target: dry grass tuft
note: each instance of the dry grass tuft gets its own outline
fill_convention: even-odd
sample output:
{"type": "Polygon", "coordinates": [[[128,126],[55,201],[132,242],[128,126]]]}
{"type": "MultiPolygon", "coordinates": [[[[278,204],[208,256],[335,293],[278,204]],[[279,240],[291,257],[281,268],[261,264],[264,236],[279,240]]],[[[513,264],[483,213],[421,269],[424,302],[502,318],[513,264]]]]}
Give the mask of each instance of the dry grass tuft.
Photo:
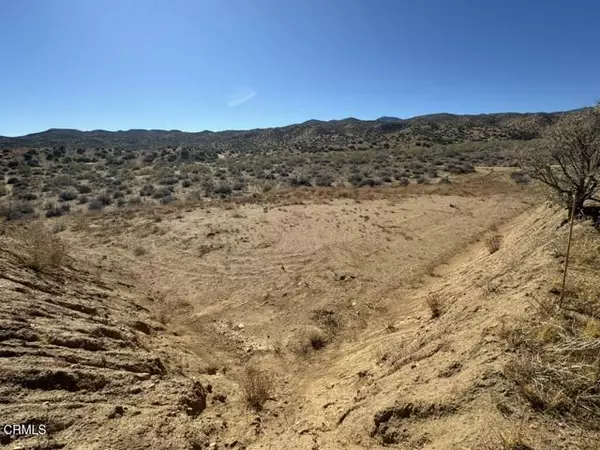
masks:
{"type": "Polygon", "coordinates": [[[599,260],[596,254],[600,240],[597,234],[591,238],[587,230],[580,230],[586,239],[576,236],[573,247],[573,258],[564,299],[561,305],[555,296],[544,298],[532,297],[537,310],[534,317],[517,325],[513,331],[505,335],[516,355],[505,368],[506,377],[513,382],[517,391],[534,410],[557,416],[568,417],[586,428],[594,428],[600,418],[600,282],[597,273],[599,260]],[[581,241],[585,241],[585,246],[579,245],[581,241]]]}
{"type": "Polygon", "coordinates": [[[495,430],[483,445],[483,450],[535,450],[525,433],[523,424],[522,423],[517,426],[511,426],[503,430],[495,430]]]}
{"type": "Polygon", "coordinates": [[[36,221],[17,231],[17,238],[23,250],[20,259],[23,265],[38,272],[48,272],[65,264],[68,255],[67,246],[65,242],[41,222],[36,221]]]}
{"type": "Polygon", "coordinates": [[[442,313],[442,310],[441,303],[438,296],[434,295],[429,295],[426,299],[426,305],[428,306],[430,313],[432,319],[438,318],[442,313]]]}
{"type": "Polygon", "coordinates": [[[502,236],[498,234],[496,234],[489,236],[485,241],[485,245],[490,254],[492,254],[496,252],[500,249],[502,241],[502,236]]]}
{"type": "Polygon", "coordinates": [[[322,328],[313,326],[310,326],[300,332],[296,341],[290,343],[292,352],[301,357],[309,357],[315,352],[323,349],[330,343],[333,336],[322,328]]]}
{"type": "Polygon", "coordinates": [[[326,333],[322,330],[318,328],[313,328],[308,333],[308,341],[313,350],[318,350],[322,349],[328,344],[328,339],[326,333]]]}
{"type": "Polygon", "coordinates": [[[586,317],[567,308],[558,310],[551,320],[538,324],[530,323],[520,328],[520,339],[514,340],[511,346],[516,348],[517,355],[505,368],[506,377],[513,381],[518,391],[536,411],[562,415],[567,414],[587,422],[600,418],[600,344],[600,326],[597,320],[586,317]]]}
{"type": "Polygon", "coordinates": [[[270,398],[272,390],[272,379],[268,373],[255,367],[247,367],[241,381],[241,386],[243,391],[244,399],[248,406],[256,411],[262,410],[266,401],[270,398]]]}

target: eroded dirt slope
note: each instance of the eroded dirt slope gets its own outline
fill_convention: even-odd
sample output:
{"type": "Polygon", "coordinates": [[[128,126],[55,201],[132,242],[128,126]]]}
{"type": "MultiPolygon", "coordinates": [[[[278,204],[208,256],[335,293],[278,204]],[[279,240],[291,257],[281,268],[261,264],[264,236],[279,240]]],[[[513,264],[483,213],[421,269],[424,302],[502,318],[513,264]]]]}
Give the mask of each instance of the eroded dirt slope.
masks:
{"type": "Polygon", "coordinates": [[[204,385],[172,369],[171,360],[178,350],[163,352],[161,348],[165,327],[155,320],[144,306],[138,303],[129,283],[119,277],[97,276],[85,261],[71,258],[67,266],[48,274],[41,274],[23,266],[15,241],[4,236],[0,240],[0,290],[2,297],[0,305],[0,405],[2,424],[46,424],[48,435],[14,440],[4,435],[1,442],[14,448],[166,448],[164,443],[168,442],[175,448],[186,448],[206,437],[197,423],[191,428],[192,421],[204,410],[208,393],[204,385]]]}
{"type": "MultiPolygon", "coordinates": [[[[274,427],[276,436],[268,433],[251,448],[279,448],[281,440],[291,443],[288,448],[324,449],[347,448],[384,448],[390,445],[401,448],[452,449],[460,448],[471,449],[482,448],[487,443],[498,445],[494,435],[507,422],[499,405],[509,390],[502,368],[510,356],[502,336],[503,326],[521,318],[533,305],[530,295],[546,285],[554,267],[547,246],[563,216],[554,210],[538,208],[521,216],[500,230],[504,235],[502,249],[491,255],[482,243],[474,243],[440,269],[438,279],[430,278],[426,285],[400,296],[405,306],[404,314],[393,317],[393,327],[370,329],[357,339],[327,350],[322,356],[327,361],[301,378],[299,407],[292,407],[274,427]],[[439,318],[431,318],[426,299],[432,296],[439,299],[442,313],[439,318]]],[[[555,442],[556,434],[545,428],[540,434],[544,448],[569,448],[569,441],[562,447],[555,442]]]]}
{"type": "Polygon", "coordinates": [[[38,421],[51,424],[51,438],[20,439],[11,446],[27,448],[274,448],[378,448],[389,444],[419,448],[476,448],[486,424],[497,416],[488,397],[503,383],[498,375],[504,349],[494,336],[500,316],[522,310],[526,286],[533,286],[546,264],[536,249],[557,217],[511,195],[424,195],[391,200],[358,201],[339,199],[318,203],[170,209],[68,219],[60,236],[71,246],[69,263],[52,274],[39,274],[21,265],[9,237],[2,237],[0,255],[2,303],[2,406],[7,422],[38,421]],[[260,366],[272,378],[272,391],[261,412],[254,412],[245,405],[242,389],[243,367],[260,366]],[[490,232],[504,234],[503,249],[490,256],[479,239],[490,232]],[[306,335],[316,328],[325,335],[325,348],[306,350],[306,335]],[[432,294],[440,298],[442,317],[430,320],[425,300],[432,294]]]}

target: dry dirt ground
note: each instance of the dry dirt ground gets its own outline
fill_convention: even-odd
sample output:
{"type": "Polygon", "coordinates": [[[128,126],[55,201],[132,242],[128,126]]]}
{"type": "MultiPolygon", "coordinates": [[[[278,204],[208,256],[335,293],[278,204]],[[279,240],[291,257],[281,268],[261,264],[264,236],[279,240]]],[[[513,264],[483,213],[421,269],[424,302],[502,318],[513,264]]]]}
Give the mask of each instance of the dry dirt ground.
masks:
{"type": "MultiPolygon", "coordinates": [[[[42,275],[20,265],[19,245],[8,230],[0,239],[0,376],[0,405],[3,423],[47,423],[49,435],[0,440],[7,448],[124,449],[198,449],[202,448],[295,449],[382,448],[477,449],[494,441],[494,431],[506,424],[506,382],[500,373],[508,352],[499,336],[505,323],[527,312],[529,294],[541,288],[555,268],[546,245],[562,219],[560,212],[537,204],[519,188],[509,186],[507,174],[477,174],[463,182],[488,186],[479,195],[459,187],[417,195],[379,195],[372,199],[332,198],[263,204],[185,206],[69,218],[50,222],[70,248],[67,266],[42,275]],[[244,401],[245,368],[257,368],[268,377],[270,390],[260,411],[251,410],[244,401]],[[483,242],[491,234],[503,235],[500,249],[491,255],[483,242]],[[439,305],[439,317],[433,319],[427,303],[439,305]]],[[[550,434],[541,422],[531,426],[544,449],[568,439],[567,432],[550,434]]]]}

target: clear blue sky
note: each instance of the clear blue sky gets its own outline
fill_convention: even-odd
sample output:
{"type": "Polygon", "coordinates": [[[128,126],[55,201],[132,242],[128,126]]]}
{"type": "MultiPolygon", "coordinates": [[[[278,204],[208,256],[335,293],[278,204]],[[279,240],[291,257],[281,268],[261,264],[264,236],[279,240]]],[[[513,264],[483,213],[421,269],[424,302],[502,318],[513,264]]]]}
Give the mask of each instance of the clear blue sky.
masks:
{"type": "Polygon", "coordinates": [[[592,104],[600,98],[600,0],[563,0],[101,0],[0,0],[0,135],[14,136],[52,128],[106,129],[155,128],[197,131],[279,126],[315,118],[324,120],[348,117],[371,119],[384,115],[404,117],[436,112],[472,113],[510,111],[563,110],[592,104]]]}

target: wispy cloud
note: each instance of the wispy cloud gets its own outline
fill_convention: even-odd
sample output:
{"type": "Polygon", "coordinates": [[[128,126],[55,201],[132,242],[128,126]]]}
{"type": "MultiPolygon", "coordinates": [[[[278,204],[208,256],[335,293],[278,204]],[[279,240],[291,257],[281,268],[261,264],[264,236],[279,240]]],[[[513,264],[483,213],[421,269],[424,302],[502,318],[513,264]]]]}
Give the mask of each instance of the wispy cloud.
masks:
{"type": "Polygon", "coordinates": [[[254,90],[247,90],[243,92],[239,92],[235,94],[230,96],[227,105],[229,107],[236,107],[251,100],[258,95],[254,90]]]}

